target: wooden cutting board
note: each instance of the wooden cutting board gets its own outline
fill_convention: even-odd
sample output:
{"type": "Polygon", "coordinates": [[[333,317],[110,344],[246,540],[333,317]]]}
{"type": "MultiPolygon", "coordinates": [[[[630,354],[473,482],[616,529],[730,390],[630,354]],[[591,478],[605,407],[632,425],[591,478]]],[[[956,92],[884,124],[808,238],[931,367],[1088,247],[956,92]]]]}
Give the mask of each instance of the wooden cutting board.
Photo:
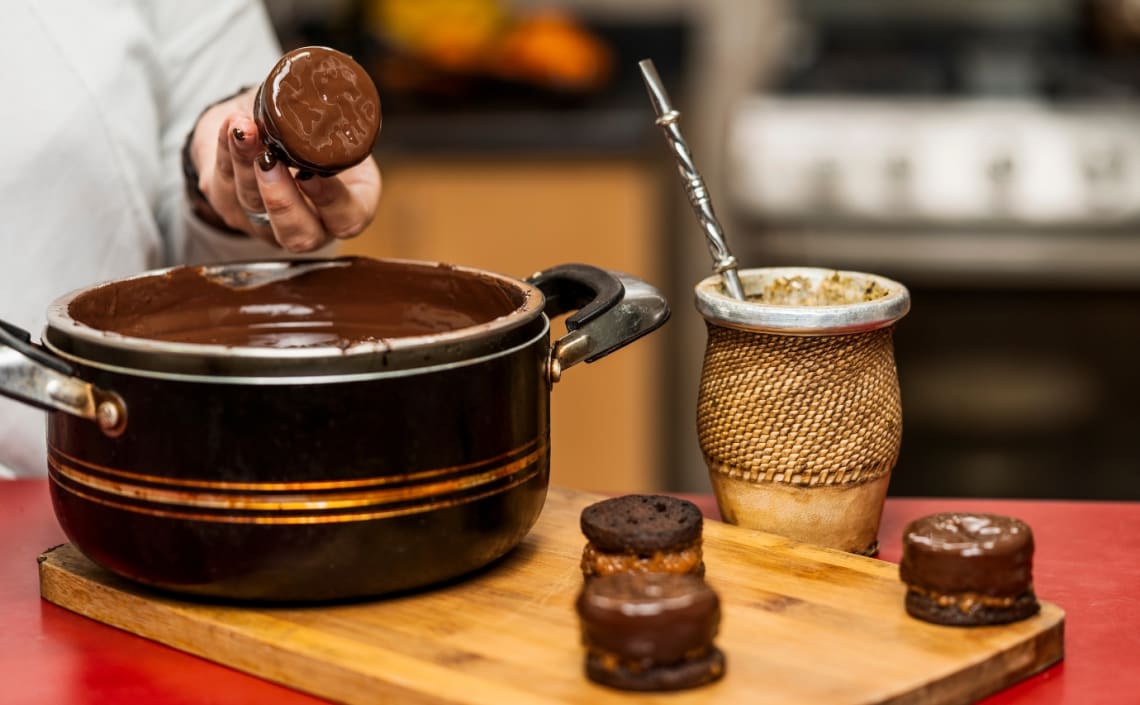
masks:
{"type": "MultiPolygon", "coordinates": [[[[343,703],[451,703],[501,705],[649,702],[657,698],[606,689],[585,680],[574,602],[582,581],[578,563],[585,540],[578,529],[579,512],[598,496],[554,488],[535,528],[516,550],[489,569],[461,583],[428,592],[358,604],[301,608],[239,607],[183,602],[128,583],[93,565],[69,544],[52,550],[40,557],[41,593],[45,599],[96,620],[261,677],[343,703]]],[[[707,520],[704,540],[707,580],[722,597],[723,619],[717,642],[728,658],[726,677],[711,686],[656,697],[671,703],[825,704],[892,703],[948,704],[973,702],[1062,659],[1064,611],[1046,602],[1035,618],[1002,627],[959,628],[934,626],[908,617],[903,608],[904,589],[894,564],[791,542],[778,537],[707,520]]]]}

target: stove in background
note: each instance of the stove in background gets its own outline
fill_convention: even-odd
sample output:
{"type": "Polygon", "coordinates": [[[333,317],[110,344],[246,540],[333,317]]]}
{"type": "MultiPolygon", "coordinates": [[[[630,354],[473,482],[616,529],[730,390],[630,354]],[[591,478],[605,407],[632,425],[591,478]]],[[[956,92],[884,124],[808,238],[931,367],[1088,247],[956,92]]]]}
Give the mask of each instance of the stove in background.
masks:
{"type": "Polygon", "coordinates": [[[904,408],[903,448],[891,487],[892,494],[1140,499],[1140,204],[1140,2],[959,3],[937,9],[910,2],[800,2],[796,34],[772,85],[741,103],[730,119],[726,150],[734,249],[745,266],[795,264],[866,270],[896,278],[912,289],[913,310],[897,327],[896,348],[904,408]]]}

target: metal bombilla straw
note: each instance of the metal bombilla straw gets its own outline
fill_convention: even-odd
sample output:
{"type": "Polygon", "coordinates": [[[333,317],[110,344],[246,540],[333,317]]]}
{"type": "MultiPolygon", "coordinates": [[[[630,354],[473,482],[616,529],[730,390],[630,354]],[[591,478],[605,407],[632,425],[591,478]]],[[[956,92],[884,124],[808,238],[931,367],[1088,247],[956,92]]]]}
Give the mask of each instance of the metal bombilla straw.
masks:
{"type": "Polygon", "coordinates": [[[638,63],[657,116],[656,124],[661,127],[675,155],[688,198],[699,222],[704,230],[709,250],[714,262],[714,271],[721,275],[725,288],[730,296],[738,300],[744,300],[744,294],[737,270],[737,261],[728,248],[723,230],[714,212],[708,191],[700,174],[696,168],[690,151],[679,129],[680,112],[673,108],[652,60],[646,59],[638,63]]]}

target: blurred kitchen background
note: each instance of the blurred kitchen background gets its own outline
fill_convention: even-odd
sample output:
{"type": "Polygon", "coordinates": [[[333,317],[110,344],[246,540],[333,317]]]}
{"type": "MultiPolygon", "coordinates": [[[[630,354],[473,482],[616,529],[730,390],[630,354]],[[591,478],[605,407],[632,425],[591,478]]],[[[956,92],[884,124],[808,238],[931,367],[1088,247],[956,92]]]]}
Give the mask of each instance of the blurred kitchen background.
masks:
{"type": "Polygon", "coordinates": [[[870,271],[898,279],[912,292],[912,311],[897,327],[896,346],[904,413],[903,450],[890,485],[894,495],[1099,498],[1140,500],[1140,27],[1139,0],[796,0],[338,0],[267,0],[285,48],[319,42],[349,51],[374,74],[385,113],[377,152],[386,188],[378,220],[347,252],[448,261],[520,276],[560,262],[581,261],[633,273],[659,286],[670,299],[675,317],[663,330],[595,364],[571,369],[552,392],[552,482],[602,491],[709,490],[695,432],[695,401],[706,330],[692,303],[692,286],[709,273],[710,258],[652,114],[636,63],[652,57],[682,115],[681,124],[742,267],[801,264],[870,271]]]}

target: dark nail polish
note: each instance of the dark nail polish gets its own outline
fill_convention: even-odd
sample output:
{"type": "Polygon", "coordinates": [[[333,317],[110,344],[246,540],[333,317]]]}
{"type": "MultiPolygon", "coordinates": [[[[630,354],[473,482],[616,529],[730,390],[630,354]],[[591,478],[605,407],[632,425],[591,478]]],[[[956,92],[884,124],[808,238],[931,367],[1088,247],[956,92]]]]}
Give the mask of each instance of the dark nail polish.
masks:
{"type": "Polygon", "coordinates": [[[306,181],[311,179],[315,176],[314,172],[306,170],[299,170],[296,175],[296,179],[302,181],[306,181]]]}
{"type": "Polygon", "coordinates": [[[236,141],[241,142],[245,140],[245,135],[243,131],[239,128],[234,127],[232,131],[233,136],[236,141]]]}
{"type": "Polygon", "coordinates": [[[269,151],[264,151],[258,158],[257,163],[261,170],[265,171],[269,171],[276,165],[277,161],[276,157],[269,151]]]}

